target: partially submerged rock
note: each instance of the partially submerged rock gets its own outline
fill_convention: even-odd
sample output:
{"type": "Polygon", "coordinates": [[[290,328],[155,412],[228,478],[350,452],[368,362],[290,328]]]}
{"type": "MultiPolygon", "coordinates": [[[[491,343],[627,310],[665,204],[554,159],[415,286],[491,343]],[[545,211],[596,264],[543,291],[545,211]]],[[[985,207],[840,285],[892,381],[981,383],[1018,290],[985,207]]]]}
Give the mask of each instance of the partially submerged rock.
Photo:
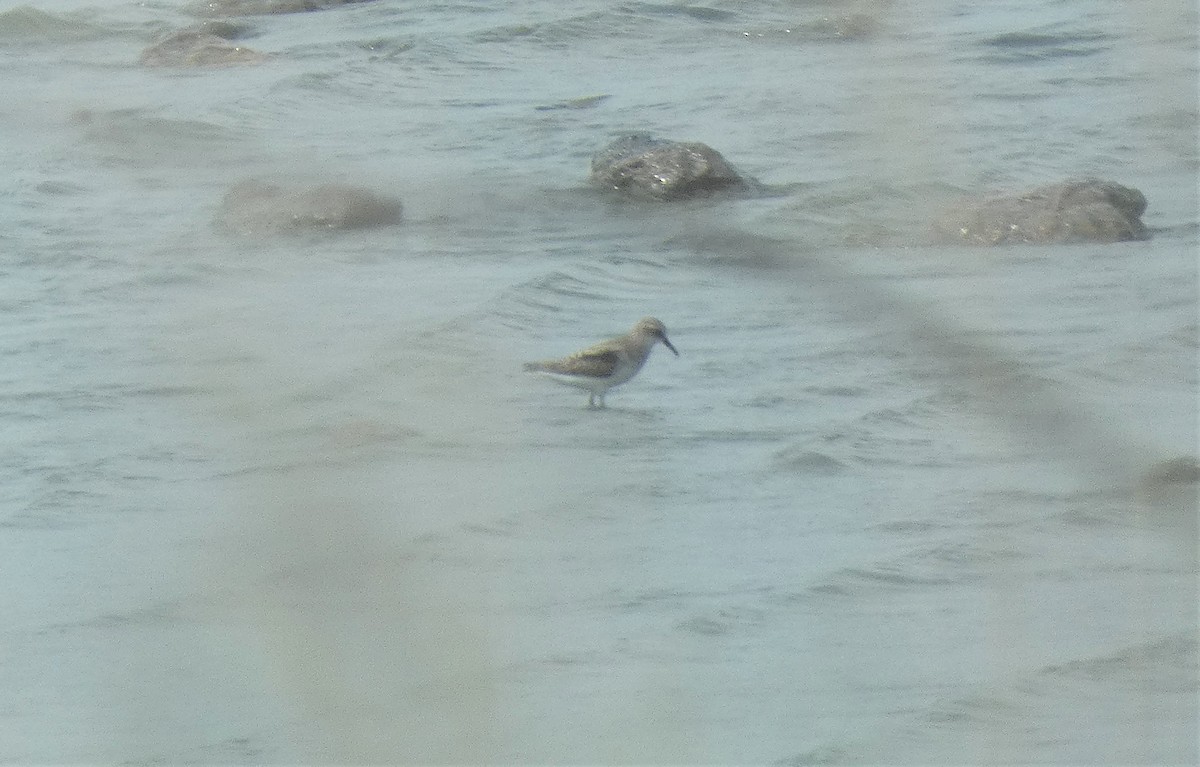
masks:
{"type": "Polygon", "coordinates": [[[216,16],[237,16],[283,14],[323,10],[350,4],[371,1],[369,0],[205,0],[192,5],[189,10],[197,15],[216,16]]]}
{"type": "Polygon", "coordinates": [[[578,110],[591,108],[611,98],[611,94],[599,94],[596,95],[566,100],[543,105],[536,106],[535,109],[539,111],[568,110],[578,110]]]}
{"type": "Polygon", "coordinates": [[[745,192],[751,188],[751,183],[740,175],[717,151],[702,143],[663,140],[644,135],[631,135],[616,140],[593,157],[590,178],[594,184],[633,197],[665,201],[708,196],[720,192],[745,192]]]}
{"type": "Polygon", "coordinates": [[[877,36],[882,26],[876,14],[858,13],[836,15],[823,15],[812,21],[794,23],[784,27],[777,27],[761,30],[746,30],[741,33],[745,39],[757,41],[794,41],[798,43],[833,41],[858,41],[871,39],[877,36]]]}
{"type": "Polygon", "coordinates": [[[143,52],[139,61],[145,66],[160,67],[207,67],[259,63],[267,58],[264,54],[232,42],[246,35],[245,29],[235,24],[214,21],[199,24],[176,31],[162,38],[143,52]]]}
{"type": "Polygon", "coordinates": [[[1140,217],[1147,205],[1144,195],[1138,190],[1097,178],[1066,181],[1035,188],[1020,194],[991,197],[964,203],[948,211],[934,223],[935,236],[941,240],[980,245],[1095,242],[1102,243],[1146,239],[1148,235],[1140,217]]]}
{"type": "Polygon", "coordinates": [[[376,227],[399,223],[402,216],[402,206],[399,200],[381,195],[363,188],[334,183],[289,188],[275,183],[258,180],[246,180],[234,185],[224,196],[218,218],[218,223],[231,230],[246,234],[269,234],[301,230],[324,229],[337,230],[376,227]]]}

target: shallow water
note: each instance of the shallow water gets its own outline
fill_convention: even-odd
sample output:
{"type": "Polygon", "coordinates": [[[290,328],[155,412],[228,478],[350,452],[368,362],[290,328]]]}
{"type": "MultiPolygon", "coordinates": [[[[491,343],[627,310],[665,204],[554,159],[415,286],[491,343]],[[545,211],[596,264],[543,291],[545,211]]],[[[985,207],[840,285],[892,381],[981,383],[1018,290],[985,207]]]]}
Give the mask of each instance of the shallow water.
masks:
{"type": "Polygon", "coordinates": [[[1197,23],[1191,4],[1012,3],[980,9],[886,3],[470,5],[375,2],[316,13],[252,18],[246,44],[271,56],[260,66],[175,71],[139,68],[138,54],[161,33],[191,22],[175,3],[93,5],[65,0],[0,10],[0,138],[6,148],[0,385],[0,570],[6,583],[0,661],[0,761],[15,763],[509,762],[766,763],[1194,763],[1197,759],[1197,497],[1187,463],[1197,455],[1197,23]],[[983,250],[919,245],[928,216],[954,197],[1088,175],[1108,177],[1146,193],[1149,242],[983,250]],[[585,187],[590,154],[628,129],[711,144],[774,192],[761,198],[649,207],[615,203],[585,187]],[[402,199],[405,223],[373,230],[242,238],[213,224],[225,191],[246,177],[358,184],[402,199]],[[581,393],[521,374],[520,361],[567,353],[649,314],[663,318],[681,357],[657,352],[637,378],[590,412],[581,393]]]}

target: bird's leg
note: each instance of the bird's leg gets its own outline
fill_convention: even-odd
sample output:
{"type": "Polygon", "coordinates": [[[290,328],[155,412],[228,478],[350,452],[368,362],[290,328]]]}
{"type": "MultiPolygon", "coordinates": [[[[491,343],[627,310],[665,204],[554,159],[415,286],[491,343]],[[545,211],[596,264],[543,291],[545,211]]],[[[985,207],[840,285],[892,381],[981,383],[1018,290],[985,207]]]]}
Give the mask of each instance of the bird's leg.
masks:
{"type": "Polygon", "coordinates": [[[595,407],[595,393],[589,393],[589,397],[588,408],[593,410],[595,407]]]}

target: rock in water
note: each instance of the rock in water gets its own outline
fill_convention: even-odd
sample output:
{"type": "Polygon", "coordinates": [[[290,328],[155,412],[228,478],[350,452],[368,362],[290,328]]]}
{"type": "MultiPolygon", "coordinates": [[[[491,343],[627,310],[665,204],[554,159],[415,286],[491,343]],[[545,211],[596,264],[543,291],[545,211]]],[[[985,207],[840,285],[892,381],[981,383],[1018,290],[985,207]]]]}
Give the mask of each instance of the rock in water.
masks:
{"type": "Polygon", "coordinates": [[[401,219],[402,207],[399,201],[362,188],[336,183],[321,184],[309,187],[287,188],[279,184],[258,180],[247,180],[234,185],[224,196],[217,222],[230,230],[245,234],[269,234],[300,230],[323,229],[337,230],[376,227],[398,223],[401,219]]]}
{"type": "Polygon", "coordinates": [[[990,197],[963,203],[949,210],[933,224],[935,236],[940,240],[980,245],[1095,242],[1100,243],[1147,239],[1148,234],[1140,217],[1148,205],[1141,191],[1108,181],[1092,179],[1066,181],[1039,187],[1017,194],[990,197]]]}
{"type": "Polygon", "coordinates": [[[284,14],[323,10],[360,2],[366,2],[370,0],[204,0],[191,5],[188,10],[196,15],[209,16],[238,16],[284,14]]]}
{"type": "Polygon", "coordinates": [[[616,140],[592,158],[591,181],[602,188],[614,190],[631,197],[666,201],[708,196],[720,192],[747,192],[752,186],[717,151],[702,143],[663,140],[644,135],[631,135],[616,140]]]}
{"type": "Polygon", "coordinates": [[[143,52],[140,60],[143,65],[155,67],[210,67],[262,62],[266,58],[263,54],[246,47],[230,42],[246,34],[240,26],[225,22],[211,21],[178,30],[162,38],[143,52]]]}

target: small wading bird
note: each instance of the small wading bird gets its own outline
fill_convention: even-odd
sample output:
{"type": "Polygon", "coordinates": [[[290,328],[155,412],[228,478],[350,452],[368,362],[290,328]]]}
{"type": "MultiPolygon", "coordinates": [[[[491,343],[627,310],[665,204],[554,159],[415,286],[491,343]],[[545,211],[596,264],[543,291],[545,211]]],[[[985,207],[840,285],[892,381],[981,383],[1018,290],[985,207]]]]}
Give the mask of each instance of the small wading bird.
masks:
{"type": "Polygon", "coordinates": [[[642,368],[654,345],[660,341],[678,357],[678,352],[668,338],[665,326],[657,318],[647,317],[640,320],[627,334],[601,342],[561,359],[525,363],[524,370],[541,373],[560,383],[584,389],[589,392],[588,408],[605,408],[605,391],[629,380],[642,368]]]}

